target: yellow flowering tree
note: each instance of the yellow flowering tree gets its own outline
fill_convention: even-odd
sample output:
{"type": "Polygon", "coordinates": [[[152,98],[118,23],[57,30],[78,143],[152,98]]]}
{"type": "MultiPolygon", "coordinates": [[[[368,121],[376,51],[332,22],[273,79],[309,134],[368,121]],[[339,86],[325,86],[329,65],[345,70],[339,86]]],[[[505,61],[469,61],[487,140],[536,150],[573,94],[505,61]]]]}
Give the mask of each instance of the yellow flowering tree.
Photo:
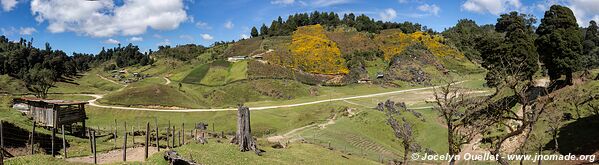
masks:
{"type": "Polygon", "coordinates": [[[293,62],[292,67],[308,72],[318,74],[346,74],[350,72],[345,65],[345,60],[342,58],[340,50],[337,46],[337,44],[328,38],[325,34],[325,30],[321,25],[317,24],[317,25],[306,26],[298,28],[292,35],[292,41],[290,48],[293,62]]]}
{"type": "Polygon", "coordinates": [[[463,53],[462,53],[457,49],[444,44],[445,40],[442,36],[438,35],[429,35],[423,32],[416,32],[411,34],[407,34],[403,33],[400,30],[395,29],[391,30],[387,30],[383,31],[379,35],[375,36],[375,40],[379,45],[379,47],[384,53],[385,60],[390,61],[394,56],[398,55],[402,52],[408,47],[414,44],[418,43],[422,43],[431,53],[437,57],[441,57],[450,56],[460,59],[464,57],[463,53]]]}

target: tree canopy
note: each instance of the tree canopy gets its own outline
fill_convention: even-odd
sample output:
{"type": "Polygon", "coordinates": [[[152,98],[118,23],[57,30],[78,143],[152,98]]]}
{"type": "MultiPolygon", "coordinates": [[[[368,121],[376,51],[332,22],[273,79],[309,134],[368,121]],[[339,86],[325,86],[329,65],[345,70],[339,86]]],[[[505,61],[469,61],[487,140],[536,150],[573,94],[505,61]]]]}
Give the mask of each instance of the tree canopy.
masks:
{"type": "Polygon", "coordinates": [[[424,28],[420,24],[408,22],[401,23],[377,21],[363,14],[356,17],[353,13],[344,14],[342,19],[337,13],[331,12],[321,12],[315,11],[311,13],[301,13],[290,15],[285,21],[280,17],[273,21],[269,27],[263,24],[260,29],[260,36],[280,36],[291,35],[299,27],[319,24],[327,28],[336,27],[342,25],[354,28],[358,31],[362,31],[374,33],[377,33],[385,29],[392,29],[399,28],[405,33],[412,33],[418,31],[425,31],[434,32],[430,29],[424,28]]]}
{"type": "Polygon", "coordinates": [[[551,80],[558,80],[562,75],[566,75],[566,80],[570,85],[572,82],[572,73],[578,70],[579,68],[580,57],[582,53],[582,35],[572,11],[567,7],[557,5],[553,5],[545,14],[536,32],[538,36],[535,42],[540,57],[545,66],[548,70],[548,74],[551,80]]]}
{"type": "Polygon", "coordinates": [[[501,80],[512,79],[519,81],[531,80],[533,75],[538,69],[538,56],[534,43],[534,34],[532,30],[532,25],[534,22],[528,16],[514,12],[510,12],[512,13],[500,15],[495,26],[496,31],[500,33],[505,33],[504,37],[499,36],[491,37],[482,40],[481,48],[483,51],[483,62],[482,64],[488,71],[486,78],[488,85],[493,86],[501,85],[501,80]]]}

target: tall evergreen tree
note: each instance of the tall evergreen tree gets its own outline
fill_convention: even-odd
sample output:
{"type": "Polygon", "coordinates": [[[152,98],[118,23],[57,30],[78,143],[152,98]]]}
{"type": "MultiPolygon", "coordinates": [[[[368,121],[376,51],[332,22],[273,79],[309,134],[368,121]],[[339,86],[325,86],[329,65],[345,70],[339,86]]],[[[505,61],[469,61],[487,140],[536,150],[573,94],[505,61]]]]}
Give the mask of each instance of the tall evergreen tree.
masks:
{"type": "Polygon", "coordinates": [[[568,84],[572,84],[572,74],[579,69],[580,56],[582,54],[581,33],[572,10],[567,7],[558,5],[552,5],[550,10],[546,11],[541,23],[536,32],[539,35],[535,42],[540,57],[548,71],[548,75],[552,81],[559,79],[562,75],[566,75],[566,80],[568,84]]]}
{"type": "Polygon", "coordinates": [[[251,37],[255,37],[259,36],[258,29],[257,31],[256,27],[252,27],[251,32],[251,37]]]}
{"type": "Polygon", "coordinates": [[[265,36],[269,35],[268,32],[268,27],[265,26],[267,25],[263,24],[262,25],[260,29],[260,35],[265,36]]]}
{"type": "Polygon", "coordinates": [[[526,15],[520,14],[516,12],[511,12],[510,14],[502,14],[495,26],[496,32],[505,33],[505,37],[502,39],[487,38],[490,40],[481,41],[487,44],[482,46],[483,51],[483,66],[489,70],[486,79],[490,86],[499,86],[503,82],[514,82],[532,80],[533,75],[538,69],[538,55],[534,43],[534,34],[532,30],[532,22],[530,22],[526,15]]]}

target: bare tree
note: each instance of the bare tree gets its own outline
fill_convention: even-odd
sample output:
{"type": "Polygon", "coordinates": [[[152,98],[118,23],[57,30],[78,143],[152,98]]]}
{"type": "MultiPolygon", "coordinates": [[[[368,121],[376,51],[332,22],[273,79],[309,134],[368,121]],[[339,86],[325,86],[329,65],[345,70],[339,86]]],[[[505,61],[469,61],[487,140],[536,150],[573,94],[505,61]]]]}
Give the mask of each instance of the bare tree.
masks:
{"type": "Polygon", "coordinates": [[[547,131],[551,134],[552,140],[554,143],[554,152],[557,152],[559,149],[558,141],[557,140],[559,132],[559,130],[563,125],[562,121],[563,119],[563,114],[558,108],[554,106],[550,106],[547,110],[545,117],[547,121],[549,127],[547,131]]]}
{"type": "MultiPolygon", "coordinates": [[[[448,140],[448,147],[449,155],[456,155],[460,153],[464,144],[468,144],[478,133],[477,125],[470,123],[468,119],[464,119],[470,115],[466,115],[472,111],[478,103],[476,98],[472,96],[469,96],[469,92],[463,88],[457,87],[456,82],[451,80],[446,82],[446,84],[442,86],[434,88],[434,95],[436,102],[435,110],[439,112],[440,115],[443,119],[447,127],[448,140]]],[[[456,159],[452,158],[449,163],[451,165],[455,164],[456,159]]]]}
{"type": "MultiPolygon", "coordinates": [[[[493,71],[499,82],[496,93],[485,104],[481,104],[484,108],[478,109],[473,113],[475,118],[479,118],[478,122],[488,126],[483,129],[483,133],[497,131],[496,128],[504,128],[505,131],[494,133],[498,136],[489,139],[491,144],[490,153],[498,156],[497,162],[504,165],[510,164],[506,160],[502,158],[502,149],[508,139],[516,137],[528,132],[532,132],[533,127],[538,120],[540,115],[545,111],[547,105],[555,100],[553,95],[547,95],[549,92],[547,88],[541,87],[534,87],[532,81],[531,77],[524,76],[528,66],[524,63],[515,63],[508,59],[503,59],[506,57],[500,57],[498,66],[505,69],[493,71]],[[521,107],[516,110],[512,108],[517,107],[521,107]]],[[[520,143],[518,148],[522,148],[528,139],[528,135],[524,139],[524,143],[520,143]]]]}
{"type": "Polygon", "coordinates": [[[379,103],[379,105],[383,105],[386,109],[387,121],[394,131],[395,137],[401,140],[404,149],[403,164],[408,164],[408,156],[411,151],[412,153],[412,146],[416,145],[416,143],[414,135],[414,131],[412,127],[412,124],[402,117],[401,122],[395,119],[400,113],[395,106],[395,102],[388,100],[384,103],[379,103]]]}

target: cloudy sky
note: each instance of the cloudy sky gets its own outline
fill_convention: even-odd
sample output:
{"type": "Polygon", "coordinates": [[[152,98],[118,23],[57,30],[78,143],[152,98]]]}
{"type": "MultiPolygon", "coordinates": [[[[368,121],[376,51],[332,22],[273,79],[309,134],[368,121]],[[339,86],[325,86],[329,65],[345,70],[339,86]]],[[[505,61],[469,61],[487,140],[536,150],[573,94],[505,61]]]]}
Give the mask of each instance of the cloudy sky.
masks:
{"type": "Polygon", "coordinates": [[[208,45],[216,41],[227,40],[237,40],[248,36],[252,26],[259,26],[263,23],[268,24],[279,16],[285,18],[290,14],[301,12],[322,11],[332,11],[340,13],[350,13],[365,14],[378,20],[402,22],[407,21],[416,22],[440,31],[455,24],[459,19],[466,18],[475,20],[480,24],[494,23],[499,14],[509,11],[518,11],[534,15],[539,19],[551,4],[560,4],[568,6],[573,9],[581,26],[586,26],[590,20],[599,20],[599,0],[373,0],[369,1],[363,0],[92,0],[0,0],[0,35],[4,35],[13,40],[34,38],[34,46],[40,47],[46,42],[52,43],[53,48],[65,50],[69,54],[73,52],[96,53],[103,47],[113,47],[120,43],[124,45],[130,43],[138,45],[145,51],[149,49],[156,50],[158,45],[173,45],[190,43],[208,45]]]}

